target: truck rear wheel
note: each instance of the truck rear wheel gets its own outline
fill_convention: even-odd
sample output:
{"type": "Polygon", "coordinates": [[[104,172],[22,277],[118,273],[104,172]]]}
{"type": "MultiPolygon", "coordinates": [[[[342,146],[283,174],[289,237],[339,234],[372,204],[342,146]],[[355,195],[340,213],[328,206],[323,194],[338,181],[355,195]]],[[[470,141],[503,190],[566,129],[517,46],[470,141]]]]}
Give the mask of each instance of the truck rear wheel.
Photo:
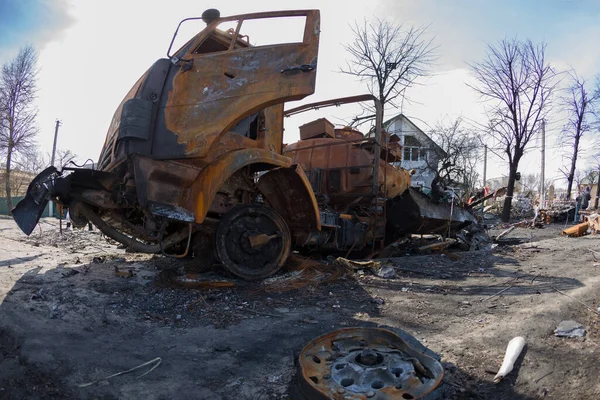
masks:
{"type": "Polygon", "coordinates": [[[216,252],[221,262],[226,269],[235,275],[248,280],[261,279],[273,275],[284,265],[290,253],[291,243],[291,237],[289,229],[284,219],[272,209],[259,205],[241,205],[226,213],[219,223],[215,236],[216,252]]]}

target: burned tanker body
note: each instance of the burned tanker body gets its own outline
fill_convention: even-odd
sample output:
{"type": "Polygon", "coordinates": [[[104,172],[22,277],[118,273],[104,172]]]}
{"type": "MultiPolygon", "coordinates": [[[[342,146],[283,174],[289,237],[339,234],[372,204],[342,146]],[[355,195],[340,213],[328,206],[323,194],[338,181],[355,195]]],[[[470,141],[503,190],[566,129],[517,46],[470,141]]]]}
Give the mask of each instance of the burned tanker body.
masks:
{"type": "MultiPolygon", "coordinates": [[[[30,235],[48,201],[54,201],[69,209],[74,226],[92,222],[105,234],[137,252],[158,253],[183,259],[190,268],[201,270],[219,261],[229,272],[246,279],[259,279],[272,275],[285,263],[292,249],[328,249],[358,254],[375,250],[404,234],[447,228],[449,223],[458,228],[475,221],[471,214],[461,209],[448,214],[448,207],[430,204],[411,190],[409,173],[392,165],[400,156],[398,139],[382,132],[380,113],[372,133],[366,136],[352,129],[325,129],[283,149],[283,115],[292,115],[312,106],[283,111],[285,102],[303,99],[315,91],[320,19],[318,10],[267,12],[221,18],[216,10],[207,10],[201,18],[189,18],[180,23],[173,40],[183,23],[202,19],[207,25],[175,53],[157,61],[136,83],[115,112],[96,169],[49,167],[33,180],[24,199],[13,210],[13,218],[24,232],[30,235]],[[283,43],[253,44],[246,26],[280,19],[300,21],[299,36],[283,43]]],[[[370,95],[349,99],[340,99],[320,105],[357,101],[375,101],[370,95]]]]}
{"type": "Polygon", "coordinates": [[[319,204],[322,228],[321,232],[314,232],[303,247],[312,246],[320,250],[336,250],[355,257],[375,256],[383,247],[409,234],[429,233],[454,234],[467,226],[477,224],[475,217],[462,207],[436,203],[423,193],[410,187],[412,171],[401,168],[402,150],[400,137],[382,130],[382,112],[380,103],[372,94],[317,102],[285,111],[286,117],[309,111],[358,103],[372,103],[369,108],[375,110],[374,126],[365,133],[350,126],[335,126],[326,118],[320,118],[299,127],[300,141],[284,147],[283,154],[288,156],[306,172],[319,204]]]}

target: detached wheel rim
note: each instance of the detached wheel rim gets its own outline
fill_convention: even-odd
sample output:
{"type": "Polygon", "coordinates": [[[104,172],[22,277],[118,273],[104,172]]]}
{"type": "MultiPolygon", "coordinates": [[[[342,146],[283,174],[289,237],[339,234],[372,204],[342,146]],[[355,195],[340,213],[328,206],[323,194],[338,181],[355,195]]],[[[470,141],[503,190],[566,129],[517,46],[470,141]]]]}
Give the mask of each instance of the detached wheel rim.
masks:
{"type": "Polygon", "coordinates": [[[235,208],[227,213],[220,222],[215,236],[217,254],[223,265],[230,272],[242,278],[250,280],[268,277],[278,271],[286,261],[290,253],[291,241],[291,236],[285,220],[272,209],[262,206],[252,206],[244,205],[235,208]]]}

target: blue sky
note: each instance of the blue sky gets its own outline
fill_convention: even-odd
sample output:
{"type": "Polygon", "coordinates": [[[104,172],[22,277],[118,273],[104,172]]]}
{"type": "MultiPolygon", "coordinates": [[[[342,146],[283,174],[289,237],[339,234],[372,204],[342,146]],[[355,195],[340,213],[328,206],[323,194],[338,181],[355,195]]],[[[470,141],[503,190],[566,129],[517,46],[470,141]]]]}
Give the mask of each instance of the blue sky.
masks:
{"type": "MultiPolygon", "coordinates": [[[[321,10],[321,43],[316,93],[304,102],[362,93],[366,89],[350,77],[336,73],[346,56],[341,44],[351,41],[349,23],[374,16],[387,18],[412,26],[425,26],[438,48],[439,59],[431,76],[409,91],[410,102],[405,102],[401,111],[410,117],[425,131],[443,118],[463,117],[479,121],[483,118],[481,103],[466,83],[472,79],[467,63],[483,59],[487,43],[494,43],[506,37],[529,38],[547,43],[547,58],[559,70],[573,69],[590,81],[600,72],[600,1],[522,0],[347,0],[305,0],[289,1],[277,0],[231,1],[219,4],[203,3],[193,0],[0,0],[0,64],[15,55],[19,47],[31,43],[39,50],[39,144],[44,151],[51,147],[55,118],[63,120],[59,138],[59,148],[68,148],[78,154],[80,159],[97,158],[113,113],[124,95],[143,72],[158,58],[163,57],[177,23],[183,18],[200,15],[205,8],[218,7],[222,15],[295,8],[316,8],[321,10]]],[[[560,160],[557,146],[553,144],[562,126],[564,116],[557,112],[549,123],[549,159],[560,160]]],[[[534,148],[523,162],[521,170],[537,172],[540,156],[534,148]]],[[[501,159],[491,160],[489,176],[503,174],[507,168],[501,159]]],[[[295,141],[297,134],[287,131],[286,142],[295,141]]],[[[557,175],[557,170],[546,174],[557,175]]]]}
{"type": "Polygon", "coordinates": [[[35,44],[38,48],[42,47],[47,43],[58,38],[64,30],[72,21],[68,11],[68,4],[61,0],[0,0],[0,60],[10,56],[15,50],[27,43],[35,44]]]}

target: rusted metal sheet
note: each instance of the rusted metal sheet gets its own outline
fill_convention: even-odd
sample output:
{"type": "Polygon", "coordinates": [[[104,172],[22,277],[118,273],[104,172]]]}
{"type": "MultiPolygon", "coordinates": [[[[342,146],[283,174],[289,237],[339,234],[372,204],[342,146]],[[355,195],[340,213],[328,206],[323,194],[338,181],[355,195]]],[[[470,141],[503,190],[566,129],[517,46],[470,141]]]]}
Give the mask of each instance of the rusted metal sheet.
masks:
{"type": "Polygon", "coordinates": [[[193,183],[190,188],[187,194],[185,204],[187,209],[195,211],[196,223],[202,223],[208,212],[217,192],[226,181],[230,177],[237,171],[250,165],[257,164],[265,164],[277,167],[289,167],[292,163],[291,159],[277,154],[271,151],[260,149],[245,149],[234,151],[227,153],[204,168],[193,183]]]}
{"type": "Polygon", "coordinates": [[[561,234],[564,235],[571,237],[579,237],[584,235],[588,230],[590,226],[589,222],[585,222],[563,230],[561,234]]]}
{"type": "MultiPolygon", "coordinates": [[[[284,154],[290,156],[294,162],[299,163],[309,174],[315,190],[329,197],[331,205],[339,209],[339,206],[345,206],[354,201],[360,196],[364,196],[364,202],[370,202],[373,198],[372,194],[374,153],[364,148],[370,143],[366,141],[355,142],[336,139],[320,138],[304,140],[288,145],[284,150],[284,154]]],[[[379,164],[378,195],[389,197],[394,197],[404,192],[410,186],[410,176],[407,171],[398,168],[380,159],[379,164]]]]}
{"type": "Polygon", "coordinates": [[[111,172],[131,154],[135,153],[158,158],[206,158],[203,164],[208,164],[213,157],[223,154],[223,137],[233,131],[243,139],[228,142],[226,150],[253,147],[266,149],[280,153],[282,145],[282,124],[283,102],[291,100],[299,100],[314,92],[318,49],[320,16],[318,10],[301,10],[247,14],[215,19],[170,58],[159,60],[138,80],[119,106],[111,122],[99,162],[100,168],[111,172]],[[282,18],[287,17],[305,17],[304,35],[298,42],[254,47],[242,38],[244,21],[267,18],[282,18]],[[237,29],[233,32],[219,31],[219,25],[237,21],[237,29]],[[222,45],[223,42],[238,44],[234,46],[222,45]]]}
{"type": "Polygon", "coordinates": [[[301,106],[285,111],[284,115],[289,116],[308,111],[358,102],[373,102],[376,111],[375,126],[369,137],[352,128],[346,127],[335,130],[336,139],[320,138],[302,140],[285,147],[284,154],[290,156],[306,170],[310,177],[315,192],[328,196],[330,205],[339,211],[351,204],[369,203],[376,197],[394,197],[404,192],[410,186],[410,175],[407,171],[389,164],[390,161],[399,161],[394,155],[398,146],[396,142],[390,150],[391,136],[381,130],[381,105],[373,95],[360,95],[317,102],[301,106]]]}
{"type": "Polygon", "coordinates": [[[351,127],[347,126],[346,126],[342,128],[337,128],[334,130],[335,134],[335,138],[339,139],[350,140],[360,140],[364,139],[364,135],[359,131],[351,127]]]}
{"type": "Polygon", "coordinates": [[[310,94],[314,93],[319,34],[319,12],[314,10],[308,11],[278,12],[224,18],[212,23],[194,38],[184,54],[177,53],[177,57],[193,64],[189,70],[179,69],[173,77],[172,87],[169,91],[167,101],[164,107],[166,128],[177,135],[177,142],[185,145],[185,156],[203,157],[210,153],[214,144],[231,128],[239,121],[272,104],[301,99],[310,94]],[[250,52],[242,49],[204,54],[194,52],[219,24],[229,21],[238,21],[243,24],[244,19],[283,17],[286,16],[306,16],[306,24],[303,43],[286,43],[275,46],[253,47],[250,52]],[[303,70],[292,69],[303,65],[310,66],[303,70]]]}
{"type": "Polygon", "coordinates": [[[441,383],[443,376],[443,366],[433,358],[414,349],[392,331],[378,328],[346,328],[331,332],[313,340],[303,348],[298,358],[299,369],[298,392],[302,399],[367,400],[420,399],[432,391],[441,383]]]}

